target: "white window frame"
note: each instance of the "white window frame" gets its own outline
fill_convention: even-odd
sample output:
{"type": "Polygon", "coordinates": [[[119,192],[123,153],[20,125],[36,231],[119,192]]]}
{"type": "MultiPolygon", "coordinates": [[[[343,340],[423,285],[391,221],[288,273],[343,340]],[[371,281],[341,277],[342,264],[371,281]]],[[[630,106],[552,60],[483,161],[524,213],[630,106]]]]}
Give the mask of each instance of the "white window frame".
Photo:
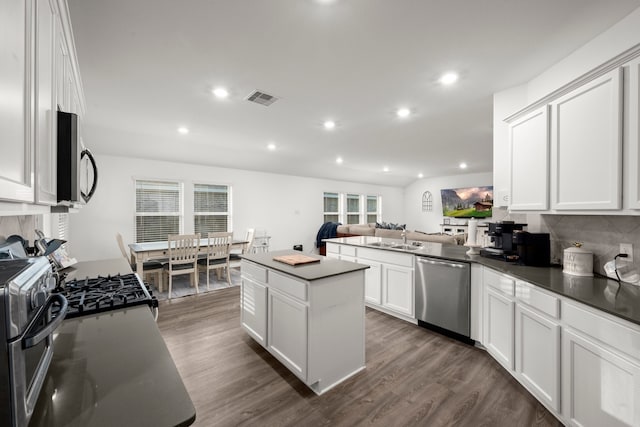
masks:
{"type": "Polygon", "coordinates": [[[182,181],[169,179],[159,178],[133,177],[133,204],[134,208],[133,231],[134,240],[138,243],[137,224],[137,218],[147,216],[177,216],[180,218],[178,222],[179,226],[178,234],[184,234],[184,182],[182,181]],[[137,212],[137,186],[138,182],[174,183],[178,185],[179,193],[179,210],[176,212],[137,212]]]}
{"type": "MultiPolygon", "coordinates": [[[[192,208],[194,233],[195,232],[196,222],[196,216],[227,216],[227,232],[233,232],[232,211],[232,200],[233,202],[232,194],[233,194],[231,185],[226,183],[222,183],[206,182],[198,181],[192,183],[192,192],[193,204],[192,208]],[[196,187],[197,185],[216,186],[222,186],[227,187],[227,212],[195,212],[195,199],[196,187]]],[[[206,237],[204,233],[202,237],[206,237]]]]}
{"type": "Polygon", "coordinates": [[[381,211],[382,197],[379,195],[365,194],[367,195],[363,195],[364,203],[363,202],[364,218],[364,223],[368,223],[368,215],[375,215],[377,219],[373,222],[381,222],[381,211]],[[376,212],[368,212],[368,197],[376,197],[376,212]]]}
{"type": "Polygon", "coordinates": [[[359,219],[358,224],[364,224],[368,223],[367,219],[368,215],[376,215],[376,222],[380,222],[382,214],[382,196],[368,193],[363,194],[356,192],[323,191],[323,209],[324,207],[324,198],[326,194],[338,194],[338,212],[323,212],[323,219],[325,223],[327,215],[338,215],[338,222],[344,224],[348,224],[348,215],[353,215],[358,214],[359,219]],[[348,212],[348,195],[357,195],[359,199],[358,211],[348,212]],[[377,208],[376,212],[367,212],[367,205],[368,197],[377,197],[377,208]]]}
{"type": "Polygon", "coordinates": [[[322,195],[323,218],[323,223],[326,222],[326,215],[338,215],[338,222],[344,223],[343,212],[342,214],[344,204],[343,199],[343,194],[339,192],[335,191],[324,191],[322,195]],[[328,211],[324,211],[324,201],[326,194],[336,194],[338,197],[338,212],[328,211]]]}

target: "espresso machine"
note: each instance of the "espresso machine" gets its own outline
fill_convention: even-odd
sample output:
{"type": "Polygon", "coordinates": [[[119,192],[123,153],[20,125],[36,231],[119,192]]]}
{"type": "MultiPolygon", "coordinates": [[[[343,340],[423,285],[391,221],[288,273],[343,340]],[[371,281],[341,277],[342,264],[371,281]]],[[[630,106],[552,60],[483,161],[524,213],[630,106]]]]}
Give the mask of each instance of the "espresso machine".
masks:
{"type": "Polygon", "coordinates": [[[489,257],[516,262],[521,265],[534,266],[550,266],[550,235],[547,233],[530,233],[522,229],[528,224],[518,224],[511,221],[501,221],[503,222],[489,223],[488,235],[490,235],[491,245],[480,250],[482,256],[489,257]]]}
{"type": "Polygon", "coordinates": [[[510,261],[518,261],[517,245],[514,240],[514,234],[523,229],[527,224],[516,223],[512,221],[499,221],[501,222],[488,223],[489,228],[488,233],[491,242],[490,246],[485,247],[480,250],[481,256],[497,258],[510,261]]]}

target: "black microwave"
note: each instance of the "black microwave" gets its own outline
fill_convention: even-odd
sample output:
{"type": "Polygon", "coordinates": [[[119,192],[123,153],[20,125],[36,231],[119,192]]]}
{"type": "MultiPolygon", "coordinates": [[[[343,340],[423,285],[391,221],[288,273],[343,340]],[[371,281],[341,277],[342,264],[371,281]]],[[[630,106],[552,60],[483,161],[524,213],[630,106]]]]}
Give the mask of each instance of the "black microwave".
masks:
{"type": "Polygon", "coordinates": [[[58,111],[57,116],[57,201],[61,204],[87,203],[93,195],[97,186],[98,176],[96,162],[90,151],[82,146],[78,136],[78,114],[58,111]]]}

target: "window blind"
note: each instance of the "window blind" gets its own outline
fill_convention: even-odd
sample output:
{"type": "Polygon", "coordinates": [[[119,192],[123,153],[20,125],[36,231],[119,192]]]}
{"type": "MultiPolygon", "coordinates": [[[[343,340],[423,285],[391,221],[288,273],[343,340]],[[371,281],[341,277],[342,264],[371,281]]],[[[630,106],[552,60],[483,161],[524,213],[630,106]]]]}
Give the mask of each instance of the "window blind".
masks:
{"type": "Polygon", "coordinates": [[[227,232],[230,228],[230,187],[226,185],[198,184],[194,184],[194,231],[205,236],[209,232],[227,232]]]}
{"type": "Polygon", "coordinates": [[[180,234],[181,216],[182,185],[178,182],[163,181],[136,180],[136,221],[135,228],[136,242],[164,241],[168,234],[180,234]]]}

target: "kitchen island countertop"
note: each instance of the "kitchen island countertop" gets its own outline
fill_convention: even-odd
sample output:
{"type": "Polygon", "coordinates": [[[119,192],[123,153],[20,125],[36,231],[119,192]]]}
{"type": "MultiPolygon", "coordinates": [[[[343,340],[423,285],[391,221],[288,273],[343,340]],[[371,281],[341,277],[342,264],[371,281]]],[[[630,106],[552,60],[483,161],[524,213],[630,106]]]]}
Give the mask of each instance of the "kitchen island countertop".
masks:
{"type": "MultiPolygon", "coordinates": [[[[640,325],[640,287],[631,284],[621,283],[603,276],[583,277],[564,274],[560,266],[542,267],[522,266],[514,263],[475,255],[467,255],[468,247],[429,242],[424,242],[423,246],[417,250],[403,251],[420,256],[427,256],[458,261],[466,261],[480,264],[542,288],[611,314],[615,316],[640,325]]],[[[365,236],[329,239],[324,242],[329,242],[364,247],[370,247],[371,243],[382,241],[399,242],[399,240],[365,236]]],[[[390,249],[383,247],[375,247],[375,249],[395,251],[400,249],[390,249]]]]}
{"type": "Polygon", "coordinates": [[[286,250],[263,253],[250,254],[242,255],[242,258],[280,272],[285,273],[303,280],[312,281],[355,271],[371,268],[367,265],[333,259],[318,255],[312,255],[313,258],[319,259],[319,262],[293,266],[279,261],[273,260],[274,256],[287,255],[296,255],[302,253],[298,251],[286,250]]]}
{"type": "MultiPolygon", "coordinates": [[[[29,425],[33,427],[78,426],[187,426],[195,421],[195,409],[182,380],[151,313],[148,306],[136,306],[128,308],[64,320],[54,336],[54,356],[29,425]]],[[[82,278],[88,276],[132,273],[124,259],[79,263],[70,269],[66,269],[69,278],[82,278]]]]}

